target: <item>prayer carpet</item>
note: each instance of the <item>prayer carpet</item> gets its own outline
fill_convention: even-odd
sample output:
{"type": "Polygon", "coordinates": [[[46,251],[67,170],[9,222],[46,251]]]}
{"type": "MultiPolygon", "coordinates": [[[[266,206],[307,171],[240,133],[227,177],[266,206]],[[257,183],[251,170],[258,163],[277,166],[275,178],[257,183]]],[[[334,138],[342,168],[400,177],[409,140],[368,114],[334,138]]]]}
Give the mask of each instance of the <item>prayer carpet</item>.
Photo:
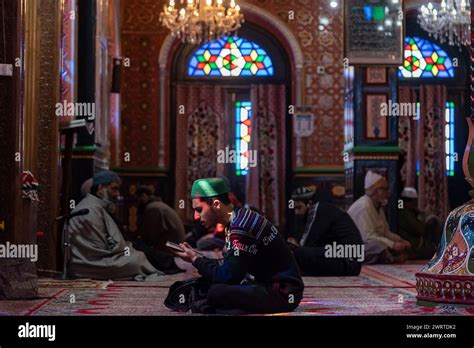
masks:
{"type": "MultiPolygon", "coordinates": [[[[306,287],[303,301],[295,312],[275,314],[289,316],[327,315],[474,315],[474,305],[435,304],[431,303],[416,303],[415,274],[425,262],[400,265],[365,265],[359,277],[304,277],[306,287]]],[[[137,315],[142,316],[161,316],[194,315],[185,313],[172,312],[163,305],[169,286],[175,281],[197,276],[195,268],[187,266],[187,272],[163,277],[161,282],[114,281],[104,289],[99,286],[100,282],[90,282],[88,288],[85,280],[78,287],[67,280],[62,288],[57,287],[59,281],[48,282],[44,281],[40,282],[40,294],[42,299],[31,301],[0,301],[0,315],[26,315],[43,316],[54,315],[77,316],[102,315],[125,316],[137,315]]],[[[181,268],[187,265],[178,261],[181,268]]]]}

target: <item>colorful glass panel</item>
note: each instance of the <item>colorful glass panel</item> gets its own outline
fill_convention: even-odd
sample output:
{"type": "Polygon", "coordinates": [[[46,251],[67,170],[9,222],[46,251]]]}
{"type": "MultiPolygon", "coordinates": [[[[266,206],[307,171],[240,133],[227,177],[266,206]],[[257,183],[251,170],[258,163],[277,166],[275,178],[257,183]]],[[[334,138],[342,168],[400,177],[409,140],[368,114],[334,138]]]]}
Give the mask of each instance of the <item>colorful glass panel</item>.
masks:
{"type": "MultiPolygon", "coordinates": [[[[456,158],[454,137],[455,129],[455,106],[454,102],[450,102],[446,102],[445,119],[446,123],[445,126],[445,133],[446,141],[445,139],[446,159],[446,176],[454,176],[455,172],[455,166],[454,168],[456,158]]],[[[420,104],[418,101],[417,106],[417,120],[421,119],[420,118],[420,104]]],[[[420,176],[420,167],[419,160],[417,160],[416,165],[417,175],[420,176]]]]}
{"type": "Polygon", "coordinates": [[[398,76],[401,78],[454,78],[454,69],[452,61],[445,51],[440,48],[439,46],[428,41],[417,37],[405,37],[404,59],[403,66],[399,67],[398,76]]]}
{"type": "Polygon", "coordinates": [[[252,103],[247,101],[239,101],[235,103],[236,111],[236,122],[235,126],[236,132],[236,153],[237,157],[236,170],[236,176],[243,176],[248,174],[249,164],[249,145],[251,137],[252,109],[252,103]]]}
{"type": "Polygon", "coordinates": [[[234,36],[225,36],[220,39],[203,45],[195,52],[190,61],[188,67],[188,76],[217,76],[228,77],[251,76],[274,76],[274,69],[272,61],[266,52],[257,44],[246,39],[234,36]]]}
{"type": "Polygon", "coordinates": [[[446,102],[446,124],[445,128],[446,142],[445,144],[446,148],[446,167],[448,176],[454,176],[454,171],[455,155],[456,157],[454,146],[454,134],[455,126],[454,122],[455,110],[455,106],[453,102],[446,102]]]}

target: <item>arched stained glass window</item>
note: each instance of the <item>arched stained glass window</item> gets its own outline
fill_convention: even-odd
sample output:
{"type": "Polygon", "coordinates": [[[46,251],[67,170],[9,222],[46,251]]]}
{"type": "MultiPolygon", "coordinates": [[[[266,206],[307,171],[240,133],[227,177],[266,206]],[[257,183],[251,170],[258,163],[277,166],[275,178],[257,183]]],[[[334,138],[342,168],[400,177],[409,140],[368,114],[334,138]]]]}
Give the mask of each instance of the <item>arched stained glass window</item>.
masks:
{"type": "Polygon", "coordinates": [[[264,49],[257,44],[246,39],[234,36],[225,36],[220,39],[203,45],[195,52],[190,61],[188,67],[188,76],[212,76],[217,77],[221,76],[228,77],[253,76],[273,76],[274,70],[272,61],[264,49]]]}
{"type": "Polygon", "coordinates": [[[454,70],[451,58],[447,54],[447,53],[438,46],[418,37],[405,37],[404,60],[403,66],[399,67],[398,75],[402,78],[454,78],[454,70]]]}

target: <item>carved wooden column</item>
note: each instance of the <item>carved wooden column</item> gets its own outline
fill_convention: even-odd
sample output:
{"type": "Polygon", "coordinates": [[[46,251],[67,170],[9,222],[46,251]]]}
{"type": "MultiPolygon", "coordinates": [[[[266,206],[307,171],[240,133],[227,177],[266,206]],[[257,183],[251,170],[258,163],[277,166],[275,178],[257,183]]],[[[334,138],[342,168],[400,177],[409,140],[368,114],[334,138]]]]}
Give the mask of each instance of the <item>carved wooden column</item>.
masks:
{"type": "MultiPolygon", "coordinates": [[[[3,180],[0,180],[0,243],[7,241],[14,241],[17,225],[20,221],[21,193],[20,189],[21,177],[21,161],[16,161],[15,154],[21,150],[21,110],[22,106],[21,99],[23,78],[22,69],[13,66],[13,76],[0,76],[0,176],[3,180]]],[[[20,0],[5,1],[0,9],[0,17],[6,20],[1,26],[0,45],[1,49],[0,58],[0,63],[16,65],[16,58],[21,57],[22,37],[21,4],[20,0]]]]}
{"type": "Polygon", "coordinates": [[[13,0],[4,2],[6,25],[6,33],[0,37],[6,37],[7,55],[2,63],[14,64],[12,77],[0,77],[0,178],[0,235],[0,242],[8,240],[16,243],[27,244],[36,243],[36,231],[44,231],[45,238],[39,241],[39,253],[40,267],[51,267],[54,263],[56,231],[56,218],[58,203],[58,119],[55,113],[55,106],[59,99],[59,56],[60,23],[59,10],[60,3],[56,0],[13,0]],[[21,186],[22,171],[30,170],[38,181],[41,188],[39,195],[40,204],[22,197],[21,186]]]}
{"type": "Polygon", "coordinates": [[[60,44],[61,14],[60,10],[61,2],[56,0],[41,0],[38,8],[39,28],[39,73],[38,77],[40,86],[37,96],[40,101],[37,125],[37,136],[35,140],[37,155],[37,178],[41,187],[39,194],[40,203],[38,210],[38,230],[44,232],[44,239],[39,241],[40,259],[40,266],[50,269],[55,267],[56,262],[57,228],[56,218],[58,214],[59,200],[59,192],[58,188],[59,180],[59,121],[55,111],[55,105],[59,102],[60,96],[59,90],[60,76],[60,44]]]}
{"type": "Polygon", "coordinates": [[[345,108],[346,137],[344,149],[346,182],[346,203],[348,207],[360,197],[365,194],[364,181],[366,173],[370,170],[377,172],[388,179],[390,193],[387,218],[392,231],[397,231],[398,217],[397,203],[399,188],[399,175],[398,165],[400,150],[398,146],[398,117],[387,117],[381,115],[381,103],[398,102],[397,68],[375,67],[352,67],[345,70],[346,85],[345,108]],[[375,76],[370,84],[371,75],[375,76]]]}
{"type": "MultiPolygon", "coordinates": [[[[120,30],[120,18],[121,4],[120,0],[109,0],[108,5],[108,31],[107,35],[109,44],[109,68],[112,74],[111,79],[115,78],[116,80],[120,81],[120,76],[114,76],[114,72],[119,74],[123,63],[122,59],[122,54],[120,30]]],[[[110,94],[109,111],[109,147],[110,167],[116,167],[120,166],[122,156],[120,152],[121,144],[121,99],[120,92],[114,91],[110,94]]]]}

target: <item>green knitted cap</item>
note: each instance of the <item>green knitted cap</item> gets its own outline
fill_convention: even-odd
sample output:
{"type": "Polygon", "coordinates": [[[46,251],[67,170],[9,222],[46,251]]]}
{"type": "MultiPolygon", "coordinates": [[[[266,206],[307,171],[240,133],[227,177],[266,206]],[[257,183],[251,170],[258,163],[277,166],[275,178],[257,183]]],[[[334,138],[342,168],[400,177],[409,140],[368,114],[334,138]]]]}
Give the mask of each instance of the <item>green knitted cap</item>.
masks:
{"type": "Polygon", "coordinates": [[[229,188],[223,179],[219,178],[206,178],[200,179],[194,181],[192,188],[191,195],[192,198],[201,198],[214,197],[229,192],[229,188]]]}

